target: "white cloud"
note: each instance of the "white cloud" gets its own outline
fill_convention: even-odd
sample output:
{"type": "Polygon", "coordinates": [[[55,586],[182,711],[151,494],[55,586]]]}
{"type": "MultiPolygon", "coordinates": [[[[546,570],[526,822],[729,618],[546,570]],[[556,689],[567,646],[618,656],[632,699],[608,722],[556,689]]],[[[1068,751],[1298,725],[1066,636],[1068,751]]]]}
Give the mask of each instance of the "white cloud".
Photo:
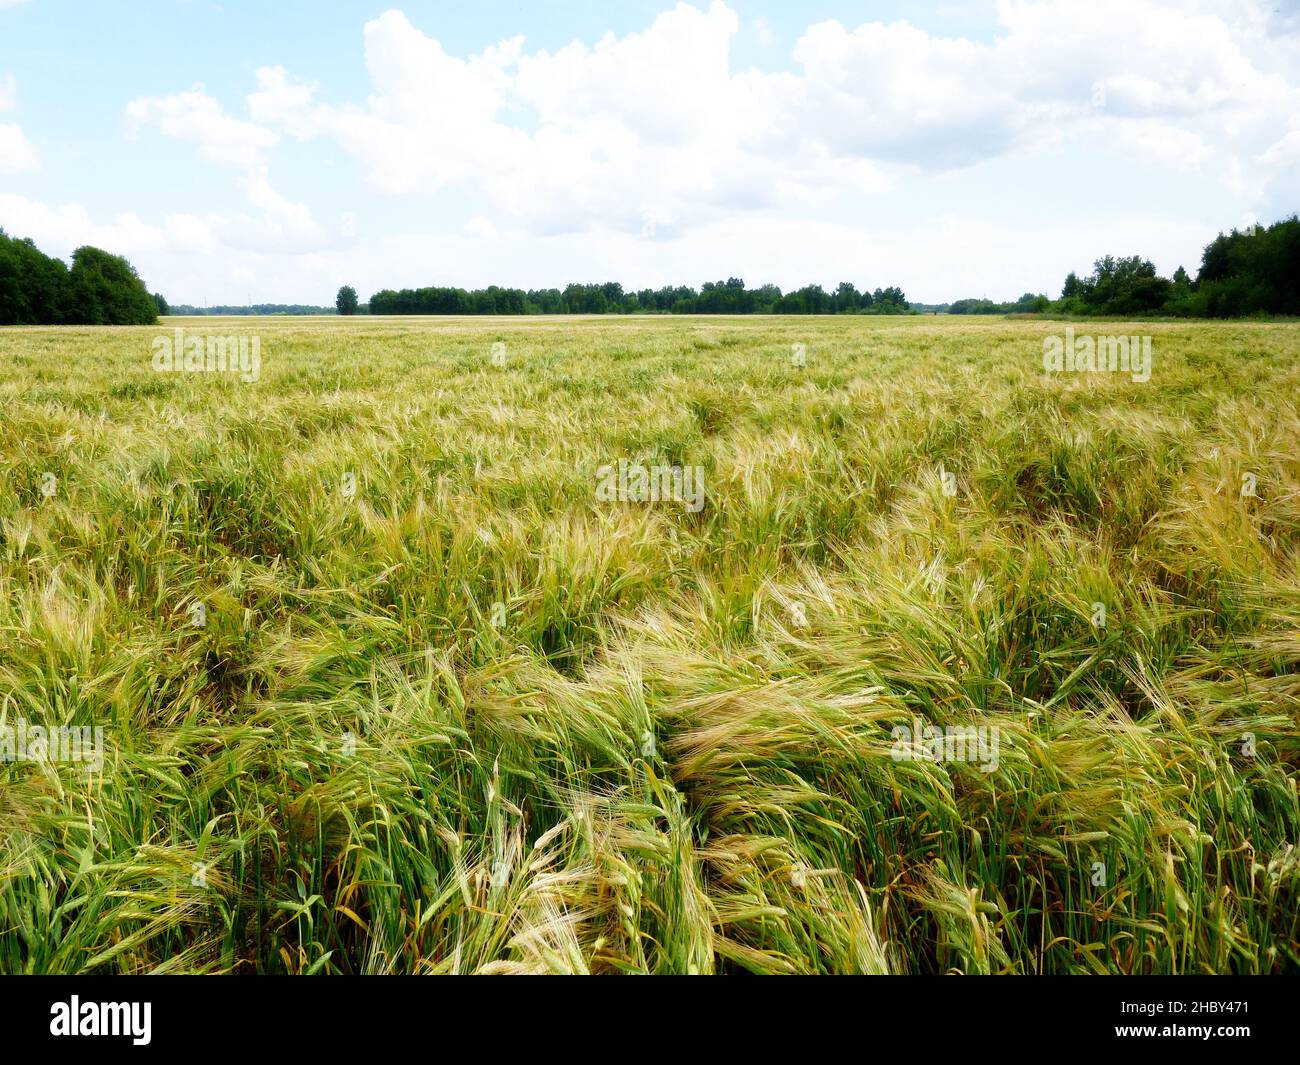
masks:
{"type": "Polygon", "coordinates": [[[0,175],[12,175],[38,169],[40,164],[39,154],[16,123],[0,124],[0,175]]]}
{"type": "Polygon", "coordinates": [[[804,113],[820,136],[841,152],[894,159],[926,169],[966,165],[1046,142],[1060,133],[1084,130],[1096,115],[1142,123],[1134,128],[1170,141],[1188,133],[1200,139],[1203,157],[1213,153],[1206,137],[1226,145],[1241,123],[1277,121],[1300,106],[1296,84],[1254,66],[1221,18],[1124,0],[1091,0],[1087,5],[1063,0],[1031,4],[999,0],[1000,35],[990,43],[935,37],[906,23],[868,23],[850,32],[835,21],[812,26],[796,46],[809,106],[804,113]]]}
{"type": "Polygon", "coordinates": [[[997,3],[1000,32],[991,42],[934,36],[907,23],[867,23],[850,31],[835,21],[811,25],[793,48],[798,72],[770,73],[733,69],[729,48],[740,22],[731,8],[716,0],[705,10],[679,3],[640,32],[531,53],[517,36],[466,59],[451,55],[396,10],[365,25],[365,53],[374,91],[363,104],[319,105],[314,85],[292,79],[282,68],[264,68],[247,103],[254,120],[300,138],[330,137],[364,164],[375,189],[394,196],[426,195],[457,184],[483,192],[502,215],[539,233],[602,228],[636,232],[650,216],[668,227],[695,224],[718,214],[804,206],[881,193],[902,176],[962,167],[1108,128],[1116,145],[1154,163],[1176,167],[1214,166],[1229,185],[1272,144],[1300,104],[1296,61],[1275,49],[1277,28],[1252,7],[1233,2],[1201,11],[1114,0],[997,3]]]}
{"type": "Polygon", "coordinates": [[[684,4],[660,15],[645,31],[620,38],[608,34],[591,47],[576,41],[555,52],[524,53],[522,38],[513,38],[468,59],[452,56],[395,10],[365,25],[365,57],[375,90],[363,107],[315,104],[315,86],[291,79],[282,68],[264,68],[247,103],[254,119],[300,138],[329,136],[366,165],[373,186],[390,195],[426,195],[452,185],[471,186],[486,195],[500,212],[542,234],[607,226],[626,231],[639,231],[650,216],[669,228],[729,211],[820,201],[834,190],[878,191],[888,184],[883,170],[866,160],[828,159],[821,145],[798,137],[796,123],[782,121],[780,96],[796,88],[791,77],[732,72],[729,51],[740,21],[724,3],[714,3],[705,12],[684,4]]]}
{"type": "Polygon", "coordinates": [[[165,247],[168,235],[165,230],[145,223],[136,214],[128,212],[120,214],[109,224],[97,224],[81,205],[71,204],[54,207],[16,195],[0,193],[0,225],[12,234],[29,237],[50,254],[67,255],[78,246],[90,244],[126,253],[165,247]]]}
{"type": "Polygon", "coordinates": [[[463,228],[465,233],[487,241],[495,241],[501,239],[502,234],[496,225],[489,219],[481,215],[476,215],[467,220],[463,228]]]}
{"type": "Polygon", "coordinates": [[[313,217],[309,208],[302,204],[292,202],[272,188],[265,167],[254,167],[240,177],[239,184],[249,204],[260,213],[254,217],[238,216],[232,219],[214,219],[214,227],[228,243],[238,247],[253,248],[284,253],[313,250],[334,242],[333,237],[313,217]]]}
{"type": "Polygon", "coordinates": [[[1259,161],[1270,166],[1278,166],[1291,165],[1300,161],[1300,128],[1291,130],[1271,145],[1259,157],[1259,161]]]}
{"type": "MultiPolygon", "coordinates": [[[[170,214],[159,224],[150,224],[131,211],[118,214],[109,222],[99,222],[80,204],[51,205],[17,195],[0,193],[0,227],[12,234],[32,238],[45,253],[67,257],[80,245],[92,244],[129,257],[150,286],[183,301],[211,295],[214,302],[243,301],[249,293],[281,293],[292,289],[291,298],[316,301],[321,284],[328,290],[328,278],[322,279],[319,255],[306,245],[294,246],[292,233],[286,244],[267,231],[265,219],[240,216],[170,214]],[[286,255],[293,257],[293,270],[285,270],[286,255]]],[[[340,252],[333,268],[344,271],[345,254],[340,252]]]]}
{"type": "Polygon", "coordinates": [[[138,98],[127,105],[126,113],[133,133],[148,125],[155,125],[164,135],[198,144],[202,157],[240,172],[236,182],[255,214],[210,215],[202,221],[209,234],[232,247],[289,253],[309,251],[331,243],[334,237],[315,221],[308,206],[290,201],[272,187],[265,155],[279,141],[279,134],[266,126],[227,115],[221,104],[207,93],[202,85],[195,85],[191,90],[166,97],[138,98]]]}
{"type": "Polygon", "coordinates": [[[215,162],[237,168],[259,166],[266,150],[276,143],[278,135],[274,130],[227,116],[220,103],[205,92],[203,85],[196,85],[191,90],[166,97],[141,97],[129,102],[126,112],[133,131],[144,125],[154,124],[167,136],[197,143],[205,157],[215,162]]]}
{"type": "MultiPolygon", "coordinates": [[[[26,137],[20,126],[14,123],[0,123],[0,175],[8,176],[39,169],[40,157],[37,150],[26,137]]],[[[17,84],[12,74],[7,74],[0,81],[0,112],[16,110],[17,105],[17,84]]]]}
{"type": "Polygon", "coordinates": [[[1195,131],[1149,119],[1122,121],[1107,118],[1098,121],[1097,126],[1103,135],[1109,138],[1111,145],[1129,158],[1171,169],[1196,169],[1213,158],[1214,150],[1204,137],[1195,131]]]}

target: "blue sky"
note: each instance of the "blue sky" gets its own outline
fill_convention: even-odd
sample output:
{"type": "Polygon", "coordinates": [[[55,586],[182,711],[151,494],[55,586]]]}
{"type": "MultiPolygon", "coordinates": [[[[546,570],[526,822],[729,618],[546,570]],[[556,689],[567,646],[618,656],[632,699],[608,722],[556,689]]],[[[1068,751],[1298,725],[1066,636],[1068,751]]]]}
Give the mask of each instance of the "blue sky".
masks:
{"type": "Polygon", "coordinates": [[[1289,215],[1300,202],[1300,19],[1295,1],[1191,0],[1174,6],[1125,0],[975,3],[542,3],[256,3],[159,0],[122,5],[62,0],[0,0],[0,226],[62,256],[86,242],[129,255],[151,287],[175,302],[330,302],[339,284],[353,283],[364,298],[379,287],[432,284],[543,286],[614,278],[634,287],[742,276],[750,283],[900,285],[916,300],[1058,291],[1063,275],[1106,253],[1150,255],[1162,270],[1197,266],[1201,247],[1219,230],[1289,215]]]}

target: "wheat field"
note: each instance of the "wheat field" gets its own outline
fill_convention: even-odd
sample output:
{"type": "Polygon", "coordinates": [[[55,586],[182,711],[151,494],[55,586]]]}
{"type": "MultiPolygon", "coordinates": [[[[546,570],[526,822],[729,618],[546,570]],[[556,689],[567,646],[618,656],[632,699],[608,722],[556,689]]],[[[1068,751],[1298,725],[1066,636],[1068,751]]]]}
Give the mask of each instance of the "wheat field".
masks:
{"type": "Polygon", "coordinates": [[[1300,327],[1265,323],[1088,323],[1075,331],[1151,336],[1152,374],[1044,372],[1044,339],[1067,325],[1042,319],[839,318],[360,319],[166,319],[158,328],[10,328],[0,340],[0,727],[102,729],[97,759],[15,751],[0,769],[0,972],[583,973],[1265,973],[1300,969],[1300,327]],[[154,340],[188,334],[258,335],[258,372],[156,372],[154,340]],[[697,500],[609,498],[599,472],[621,462],[699,475],[697,500]]]}

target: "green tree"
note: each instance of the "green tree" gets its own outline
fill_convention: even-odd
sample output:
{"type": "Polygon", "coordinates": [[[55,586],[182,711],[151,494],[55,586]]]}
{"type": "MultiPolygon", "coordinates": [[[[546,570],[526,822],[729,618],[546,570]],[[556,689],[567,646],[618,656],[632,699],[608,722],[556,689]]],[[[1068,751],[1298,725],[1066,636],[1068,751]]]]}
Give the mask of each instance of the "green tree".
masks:
{"type": "Polygon", "coordinates": [[[336,298],[336,307],[339,315],[353,315],[357,313],[358,305],[358,298],[355,289],[351,286],[346,285],[339,288],[336,298]]]}
{"type": "Polygon", "coordinates": [[[1193,299],[1195,313],[1218,317],[1232,317],[1253,314],[1300,314],[1300,219],[1293,215],[1268,227],[1256,226],[1227,235],[1221,234],[1205,248],[1193,299]]]}
{"type": "Polygon", "coordinates": [[[64,320],[78,324],[113,325],[131,325],[152,324],[157,321],[158,307],[136,272],[126,259],[91,246],[83,246],[74,251],[72,268],[69,273],[69,311],[64,320]]]}
{"type": "Polygon", "coordinates": [[[68,320],[68,270],[62,260],[45,256],[30,239],[14,239],[0,230],[0,324],[57,324],[68,320]]]}

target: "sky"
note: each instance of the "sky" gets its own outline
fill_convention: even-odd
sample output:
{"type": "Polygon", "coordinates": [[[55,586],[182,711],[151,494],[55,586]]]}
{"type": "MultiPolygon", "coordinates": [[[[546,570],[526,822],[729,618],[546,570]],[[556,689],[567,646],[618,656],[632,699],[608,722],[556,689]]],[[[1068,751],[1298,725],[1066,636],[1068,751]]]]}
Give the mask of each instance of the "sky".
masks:
{"type": "Polygon", "coordinates": [[[0,227],[62,257],[87,242],[128,257],[152,290],[185,304],[332,303],[338,286],[351,283],[364,301],[376,289],[433,285],[543,287],[614,279],[633,289],[742,277],[748,284],[900,286],[914,302],[1058,292],[1067,271],[1086,272],[1099,256],[1143,254],[1166,275],[1182,264],[1194,274],[1204,245],[1218,232],[1273,221],[1300,210],[1300,0],[1049,0],[1045,2],[646,2],[352,2],[160,0],[0,0],[0,227]]]}

